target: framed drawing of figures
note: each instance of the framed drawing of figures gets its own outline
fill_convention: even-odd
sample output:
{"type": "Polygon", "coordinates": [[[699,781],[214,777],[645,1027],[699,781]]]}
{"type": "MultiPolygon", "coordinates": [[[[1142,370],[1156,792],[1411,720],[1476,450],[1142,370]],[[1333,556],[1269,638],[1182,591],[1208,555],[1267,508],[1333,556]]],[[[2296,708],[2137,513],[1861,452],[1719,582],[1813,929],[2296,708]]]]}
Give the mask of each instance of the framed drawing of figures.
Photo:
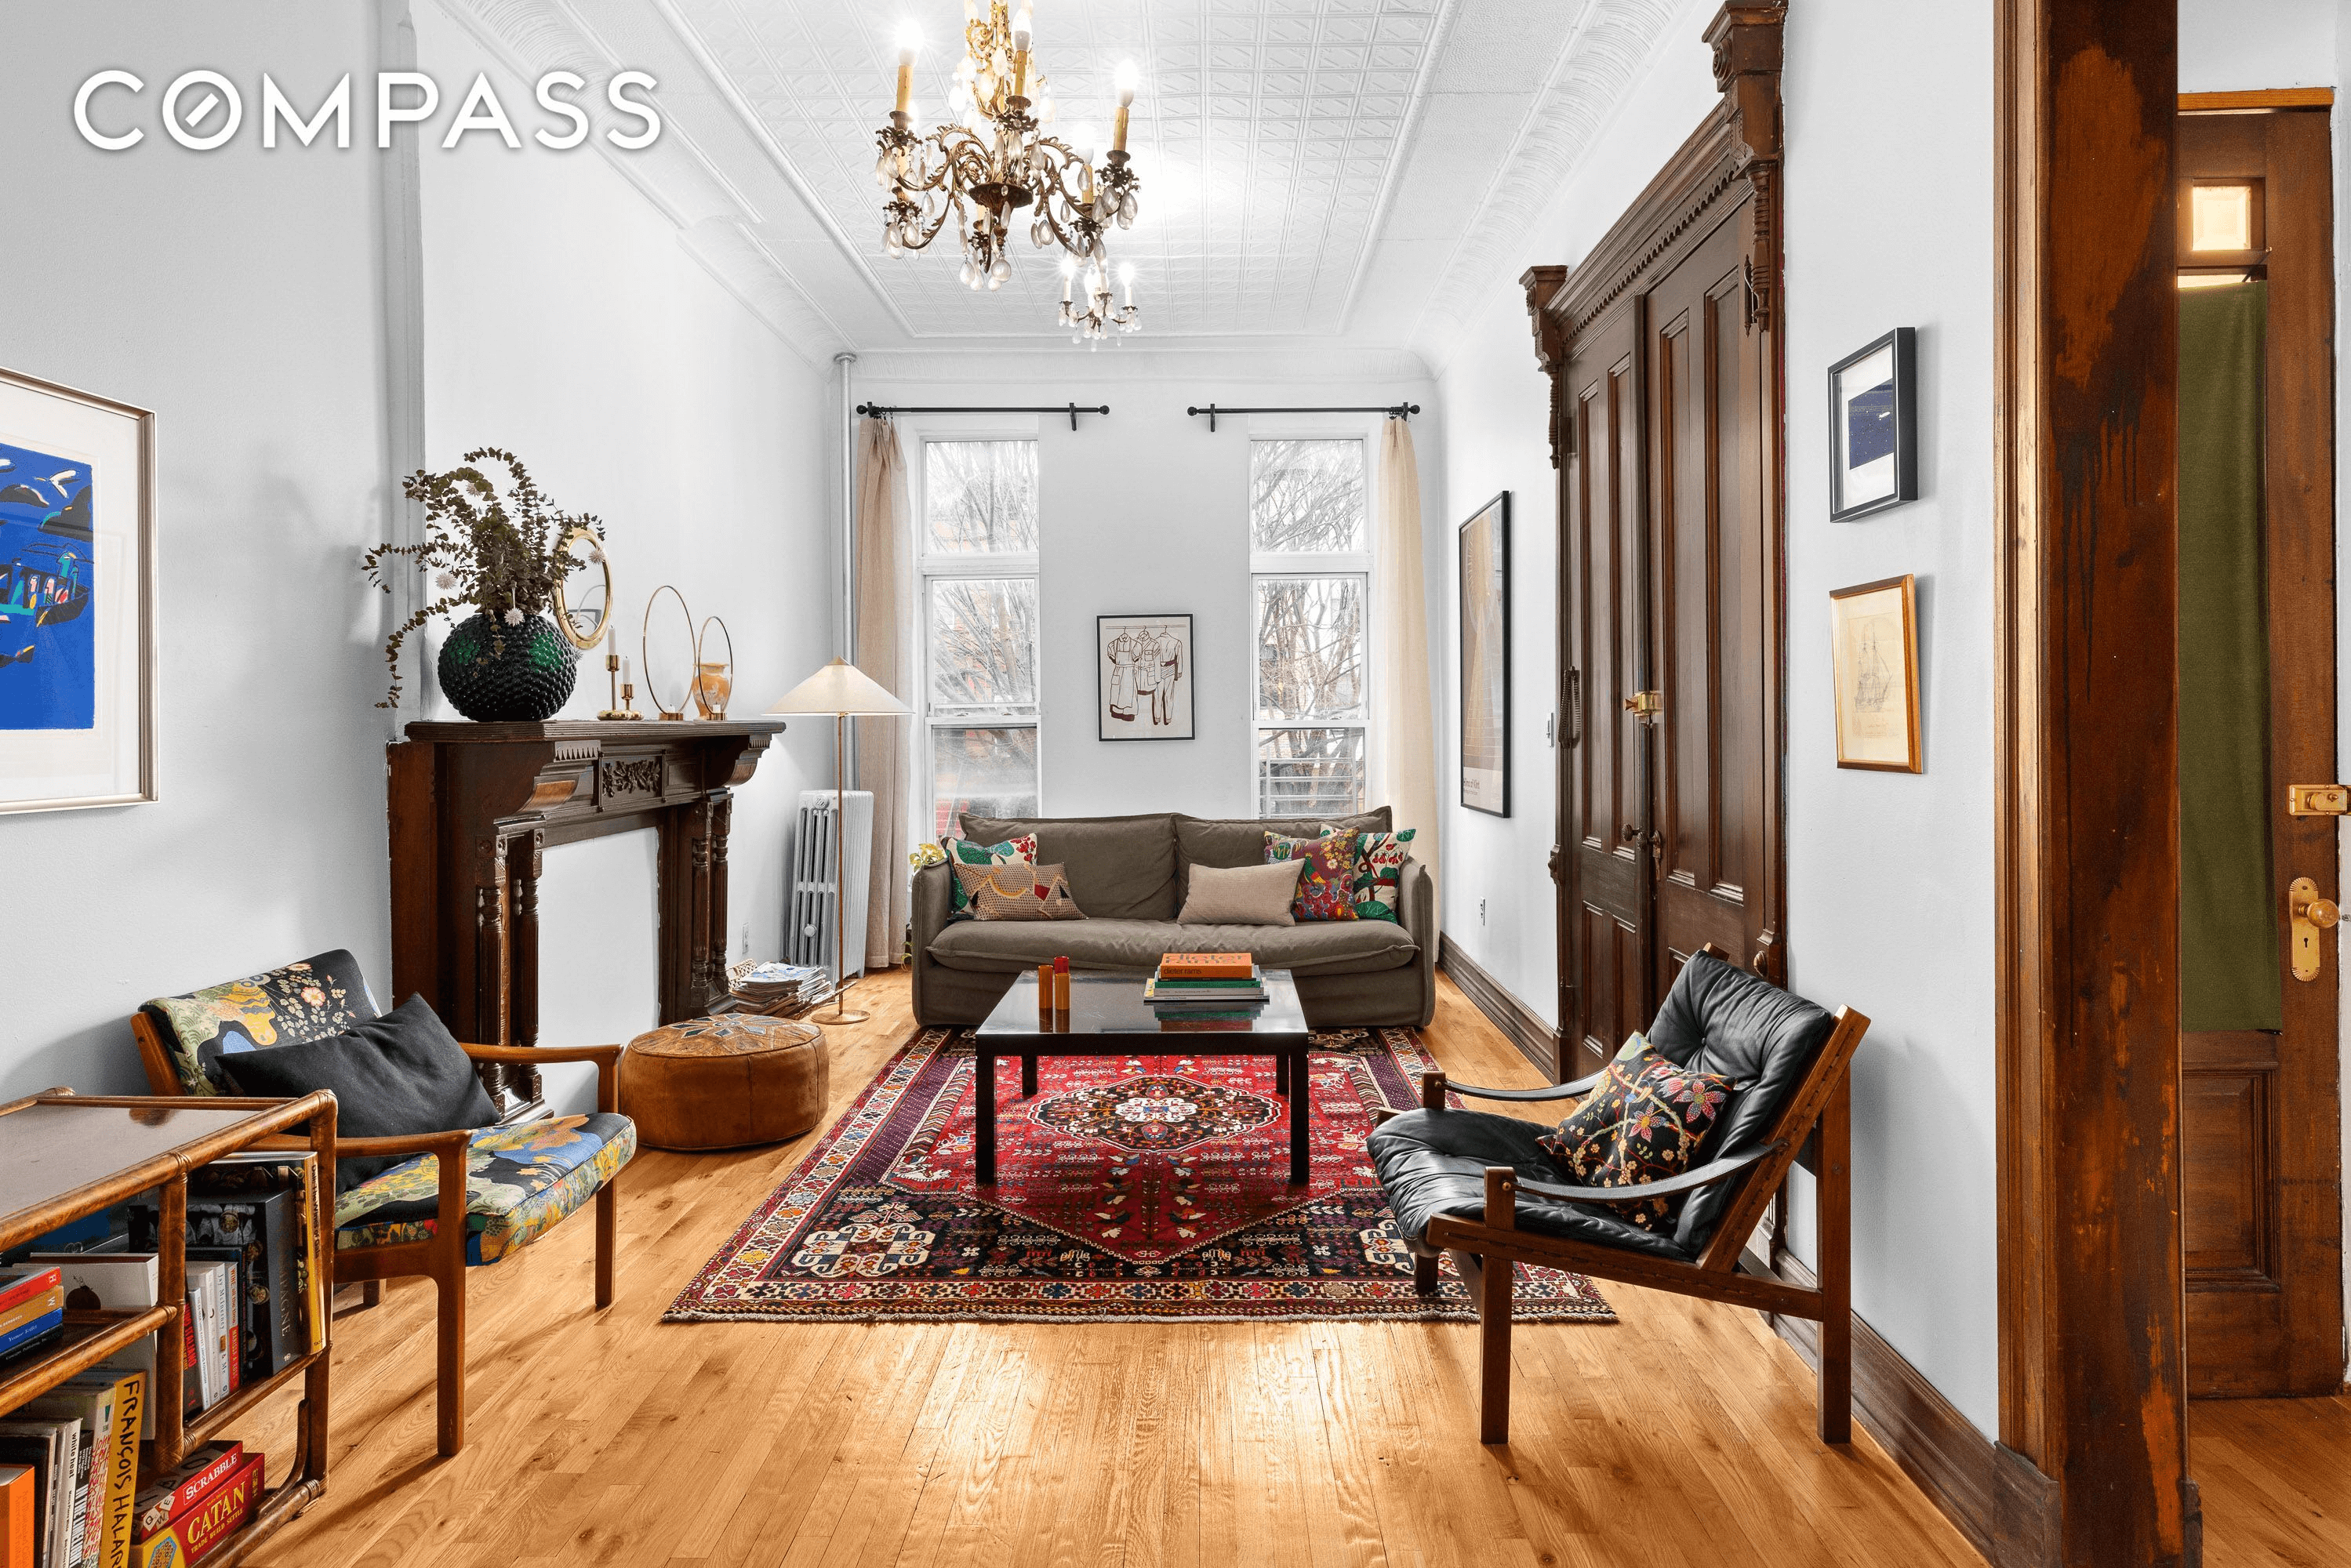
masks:
{"type": "Polygon", "coordinates": [[[153,414],[141,409],[0,369],[0,813],[142,803],[157,799],[156,692],[156,542],[153,414]]]}
{"type": "Polygon", "coordinates": [[[1189,614],[1098,616],[1098,738],[1104,740],[1165,740],[1194,738],[1192,620],[1189,614]]]}
{"type": "Polygon", "coordinates": [[[1505,490],[1488,503],[1458,528],[1459,627],[1459,729],[1460,802],[1465,807],[1506,818],[1510,813],[1510,493],[1505,490]]]}
{"type": "Polygon", "coordinates": [[[1832,591],[1832,634],[1838,763],[1839,767],[1922,773],[1914,577],[1907,575],[1832,591]]]}

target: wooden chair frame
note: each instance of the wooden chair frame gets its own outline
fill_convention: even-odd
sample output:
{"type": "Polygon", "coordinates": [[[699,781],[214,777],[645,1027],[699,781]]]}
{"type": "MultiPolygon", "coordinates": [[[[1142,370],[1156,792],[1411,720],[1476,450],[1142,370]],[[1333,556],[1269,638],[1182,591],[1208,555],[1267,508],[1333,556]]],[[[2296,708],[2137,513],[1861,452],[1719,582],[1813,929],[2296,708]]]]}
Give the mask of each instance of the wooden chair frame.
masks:
{"type": "MultiPolygon", "coordinates": [[[[1840,1008],[1834,1028],[1802,1080],[1792,1089],[1762,1147],[1658,1182],[1615,1187],[1574,1187],[1522,1180],[1510,1166],[1486,1166],[1484,1214],[1476,1219],[1437,1215],[1428,1222],[1426,1242],[1452,1256],[1478,1306],[1480,1328],[1480,1442],[1508,1442],[1513,1262],[1521,1261],[1821,1322],[1818,1433],[1823,1443],[1846,1443],[1851,1435],[1850,1063],[1870,1023],[1865,1014],[1840,1008]],[[1743,1174],[1746,1177],[1697,1261],[1686,1262],[1517,1229],[1516,1197],[1522,1191],[1577,1204],[1611,1204],[1689,1192],[1743,1174]],[[1772,1272],[1741,1272],[1742,1253],[1810,1135],[1816,1136],[1818,1285],[1802,1288],[1772,1272]]],[[[1598,1086],[1605,1071],[1570,1083],[1525,1092],[1450,1085],[1451,1092],[1471,1098],[1522,1102],[1578,1098],[1598,1086]]],[[[1444,1109],[1448,1084],[1443,1071],[1429,1071],[1421,1079],[1424,1109],[1444,1109]]],[[[1425,1295],[1437,1290],[1437,1258],[1416,1256],[1415,1284],[1425,1295]]]]}
{"type": "MultiPolygon", "coordinates": [[[[425,1240],[338,1249],[331,1236],[322,1239],[333,1260],[333,1285],[362,1284],[366,1305],[375,1305],[382,1280],[415,1275],[434,1280],[437,1291],[436,1416],[438,1452],[447,1458],[461,1452],[465,1436],[465,1352],[469,1145],[476,1128],[370,1138],[336,1137],[334,1157],[434,1155],[437,1179],[434,1236],[425,1240]]],[[[553,1062],[591,1061],[597,1068],[597,1109],[617,1113],[619,1045],[520,1048],[460,1043],[473,1061],[539,1065],[553,1062]]],[[[596,1193],[595,1307],[601,1312],[611,1303],[617,1217],[617,1171],[596,1193]]],[[[132,1017],[132,1027],[152,1093],[175,1097],[185,1092],[163,1042],[144,1013],[132,1017]]]]}

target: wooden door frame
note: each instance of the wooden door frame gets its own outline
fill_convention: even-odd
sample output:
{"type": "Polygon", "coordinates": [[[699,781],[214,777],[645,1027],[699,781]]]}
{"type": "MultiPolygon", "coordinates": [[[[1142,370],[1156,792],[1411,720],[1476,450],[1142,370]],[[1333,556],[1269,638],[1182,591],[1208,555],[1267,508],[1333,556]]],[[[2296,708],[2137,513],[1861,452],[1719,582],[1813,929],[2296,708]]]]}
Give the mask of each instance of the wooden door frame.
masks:
{"type": "Polygon", "coordinates": [[[2199,1530],[2187,1469],[2178,1015],[2176,641],[2177,317],[2172,180],[2178,91],[2176,10],[2109,0],[2001,0],[1996,17],[1995,378],[1997,1048],[2001,1452],[1994,1508],[1997,1563],[2175,1565],[2196,1560],[2199,1530]]]}
{"type": "MultiPolygon", "coordinates": [[[[1782,231],[1779,186],[1782,138],[1780,77],[1787,0],[1731,0],[1717,12],[1705,33],[1720,101],[1577,267],[1536,266],[1521,275],[1538,362],[1550,385],[1550,439],[1560,528],[1568,528],[1568,460],[1574,456],[1566,372],[1574,343],[1745,203],[1752,212],[1751,242],[1744,259],[1749,305],[1772,402],[1759,432],[1756,481],[1761,511],[1762,641],[1771,653],[1763,674],[1763,750],[1771,762],[1761,782],[1765,835],[1762,885],[1749,895],[1764,918],[1760,945],[1738,961],[1775,982],[1785,980],[1784,701],[1783,364],[1778,311],[1782,231]]],[[[1555,960],[1563,992],[1574,975],[1574,846],[1570,745],[1562,741],[1556,753],[1555,835],[1549,863],[1559,910],[1555,960]]],[[[1575,592],[1572,555],[1562,540],[1557,565],[1557,700],[1564,727],[1582,710],[1569,614],[1575,592]]],[[[1583,1074],[1571,1023],[1580,1013],[1562,994],[1552,1040],[1553,1073],[1562,1082],[1583,1074]]],[[[1656,965],[1645,955],[1642,972],[1653,975],[1656,965]]],[[[1646,448],[1640,482],[1647,485],[1646,448]]]]}

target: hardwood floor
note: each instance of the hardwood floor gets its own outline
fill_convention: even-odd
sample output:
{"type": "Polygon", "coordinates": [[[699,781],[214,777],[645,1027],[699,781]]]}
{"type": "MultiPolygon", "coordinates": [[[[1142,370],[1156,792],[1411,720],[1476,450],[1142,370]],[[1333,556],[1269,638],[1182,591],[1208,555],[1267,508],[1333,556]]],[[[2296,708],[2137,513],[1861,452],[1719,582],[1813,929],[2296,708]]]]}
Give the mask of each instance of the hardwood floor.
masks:
{"type": "Polygon", "coordinates": [[[2311,1568],[2351,1563],[2351,1396],[2319,1399],[2198,1401],[2190,1404],[2189,1473],[2198,1482],[2205,1514],[2205,1568],[2311,1568]]]}
{"type": "MultiPolygon", "coordinates": [[[[274,1565],[648,1564],[812,1568],[820,1564],[1479,1564],[1932,1568],[1981,1562],[1865,1434],[1841,1453],[1813,1438],[1812,1375],[1752,1312],[1604,1283],[1617,1325],[1520,1324],[1512,1446],[1488,1450],[1475,1441],[1475,1326],[1339,1323],[1067,1325],[660,1324],[670,1300],[815,1140],[715,1156],[643,1153],[624,1178],[617,1299],[605,1314],[591,1311],[592,1226],[579,1219],[471,1279],[469,1447],[452,1461],[434,1454],[432,1292],[424,1281],[390,1282],[381,1306],[338,1322],[329,1493],[251,1561],[274,1565]]],[[[1533,1071],[1447,981],[1429,1044],[1466,1082],[1526,1085],[1533,1071]]],[[[903,974],[862,990],[874,1019],[832,1039],[836,1113],[912,1030],[903,974]]],[[[291,1400],[245,1434],[283,1462],[292,1434],[291,1400]]]]}

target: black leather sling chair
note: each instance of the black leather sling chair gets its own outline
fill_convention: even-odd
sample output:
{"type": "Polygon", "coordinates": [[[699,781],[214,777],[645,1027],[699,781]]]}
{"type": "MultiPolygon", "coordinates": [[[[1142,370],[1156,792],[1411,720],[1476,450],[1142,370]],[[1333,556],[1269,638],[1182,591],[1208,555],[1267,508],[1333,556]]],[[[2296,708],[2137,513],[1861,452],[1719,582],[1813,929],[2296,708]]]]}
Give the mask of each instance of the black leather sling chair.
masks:
{"type": "MultiPolygon", "coordinates": [[[[1481,1331],[1480,1442],[1508,1441],[1512,1267],[1519,1260],[1821,1322],[1818,1432],[1823,1442],[1849,1442],[1851,1397],[1849,1065],[1870,1020],[1847,1008],[1834,1014],[1735,967],[1709,946],[1687,960],[1647,1033],[1655,1051],[1682,1066],[1731,1077],[1732,1093],[1692,1169],[1666,1180],[1617,1187],[1575,1186],[1536,1143],[1546,1124],[1448,1106],[1443,1073],[1424,1075],[1421,1110],[1394,1115],[1374,1131],[1369,1147],[1424,1294],[1437,1290],[1438,1256],[1449,1252],[1478,1304],[1481,1331]],[[1818,1284],[1809,1288],[1741,1262],[1741,1253],[1809,1136],[1816,1135],[1818,1284]],[[1646,1231],[1612,1212],[1617,1203],[1687,1194],[1671,1233],[1646,1231]]],[[[1598,1074],[1572,1083],[1523,1092],[1450,1085],[1458,1096],[1511,1103],[1577,1099],[1601,1083],[1598,1074]]]]}

